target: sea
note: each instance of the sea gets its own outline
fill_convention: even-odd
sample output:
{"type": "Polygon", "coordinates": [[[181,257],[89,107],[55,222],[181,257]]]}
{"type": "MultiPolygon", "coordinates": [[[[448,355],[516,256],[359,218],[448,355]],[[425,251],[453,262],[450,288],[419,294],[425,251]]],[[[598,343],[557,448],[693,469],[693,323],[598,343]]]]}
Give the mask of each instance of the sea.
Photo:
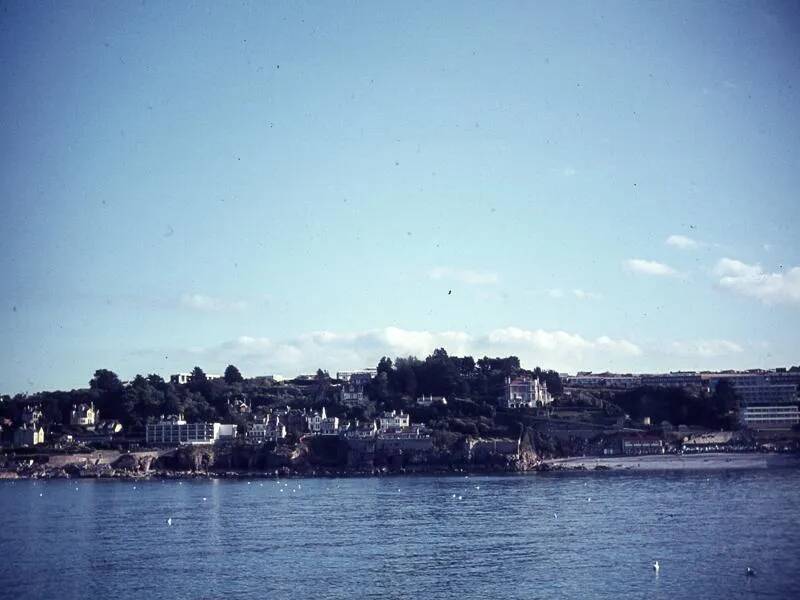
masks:
{"type": "Polygon", "coordinates": [[[127,599],[470,598],[667,598],[800,598],[800,470],[779,470],[655,473],[582,472],[486,476],[391,476],[376,478],[104,481],[100,480],[0,480],[0,597],[12,599],[127,599]]]}

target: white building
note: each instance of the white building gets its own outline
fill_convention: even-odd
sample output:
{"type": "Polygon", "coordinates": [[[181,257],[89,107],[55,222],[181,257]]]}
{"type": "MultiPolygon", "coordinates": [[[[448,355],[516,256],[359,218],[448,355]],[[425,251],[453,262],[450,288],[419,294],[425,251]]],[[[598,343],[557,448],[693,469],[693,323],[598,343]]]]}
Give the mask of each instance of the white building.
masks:
{"type": "MultiPolygon", "coordinates": [[[[192,382],[192,373],[178,373],[170,375],[170,383],[180,385],[185,385],[192,382]]],[[[220,379],[223,377],[221,375],[213,374],[205,374],[207,380],[213,380],[220,379]]]]}
{"type": "Polygon", "coordinates": [[[325,406],[320,413],[314,412],[307,419],[308,428],[313,434],[320,435],[334,435],[338,433],[339,427],[339,421],[338,417],[327,417],[326,415],[325,406]]]}
{"type": "Polygon", "coordinates": [[[529,408],[545,406],[549,405],[552,401],[552,397],[547,390],[546,384],[542,382],[537,378],[525,377],[511,378],[507,376],[505,384],[504,405],[507,408],[529,408]]]}
{"type": "Polygon", "coordinates": [[[247,428],[246,435],[247,440],[257,443],[270,442],[276,442],[286,437],[286,427],[281,421],[280,417],[274,413],[268,416],[249,424],[247,428]]]}
{"type": "Polygon", "coordinates": [[[38,425],[30,425],[25,423],[13,432],[13,445],[17,447],[30,447],[44,443],[44,431],[42,427],[38,425]]]}
{"type": "Polygon", "coordinates": [[[711,390],[723,380],[727,381],[738,397],[740,402],[739,418],[743,426],[753,429],[791,429],[795,424],[800,423],[800,415],[798,411],[798,386],[780,375],[773,373],[718,373],[704,375],[711,390]]]}
{"type": "Polygon", "coordinates": [[[220,441],[229,440],[235,437],[237,428],[236,424],[206,423],[208,422],[188,423],[181,417],[171,417],[146,426],[146,440],[148,444],[165,445],[189,445],[212,444],[220,441]]]}
{"type": "Polygon", "coordinates": [[[445,397],[441,396],[427,396],[424,395],[416,399],[416,404],[420,406],[429,407],[433,405],[447,405],[447,401],[445,397]]]}
{"type": "Polygon", "coordinates": [[[797,405],[764,406],[760,405],[753,405],[744,407],[740,409],[740,420],[742,424],[751,429],[761,430],[768,429],[790,429],[795,425],[800,423],[800,410],[797,405]]]}
{"type": "Polygon", "coordinates": [[[70,422],[72,426],[91,427],[95,426],[99,418],[99,411],[97,411],[92,403],[81,403],[72,407],[70,422]]]}
{"type": "Polygon", "coordinates": [[[354,406],[365,406],[368,402],[368,395],[366,391],[366,386],[361,384],[348,382],[343,384],[340,391],[340,400],[341,404],[351,407],[354,406]]]}
{"type": "Polygon", "coordinates": [[[398,430],[409,427],[410,423],[410,417],[408,414],[401,412],[393,411],[383,413],[379,418],[379,427],[382,432],[393,430],[398,430]]]}

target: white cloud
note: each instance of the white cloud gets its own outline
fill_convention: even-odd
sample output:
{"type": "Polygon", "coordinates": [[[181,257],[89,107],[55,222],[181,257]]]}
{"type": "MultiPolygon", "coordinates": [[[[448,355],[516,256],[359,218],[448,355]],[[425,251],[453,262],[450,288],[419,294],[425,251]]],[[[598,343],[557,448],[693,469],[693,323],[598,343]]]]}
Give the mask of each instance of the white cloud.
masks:
{"type": "Polygon", "coordinates": [[[430,270],[428,274],[429,278],[435,280],[450,280],[471,285],[489,285],[499,283],[499,276],[495,273],[478,271],[467,269],[458,269],[446,267],[437,267],[430,270]]]}
{"type": "Polygon", "coordinates": [[[589,300],[598,299],[602,297],[600,294],[586,291],[581,289],[573,289],[572,293],[574,297],[580,300],[589,300]]]}
{"type": "Polygon", "coordinates": [[[234,301],[217,298],[202,294],[195,293],[193,294],[184,294],[180,300],[180,305],[184,308],[205,312],[239,312],[247,309],[247,304],[243,301],[234,301]]]}
{"type": "Polygon", "coordinates": [[[482,335],[472,335],[459,331],[432,332],[388,327],[361,332],[341,333],[321,331],[300,335],[288,340],[277,341],[264,337],[243,336],[211,347],[190,349],[185,361],[206,364],[211,369],[220,369],[231,362],[247,373],[254,374],[313,372],[318,368],[334,371],[374,365],[383,355],[392,357],[413,355],[423,358],[439,347],[443,347],[450,353],[456,355],[470,354],[475,357],[516,355],[529,368],[539,365],[560,370],[574,370],[585,367],[602,368],[613,364],[617,360],[625,360],[642,355],[641,349],[633,342],[603,336],[593,339],[564,331],[530,330],[514,327],[496,329],[482,335]]]}
{"type": "Polygon", "coordinates": [[[702,245],[700,242],[686,236],[674,234],[667,237],[665,241],[667,245],[686,250],[695,249],[702,245]]]}
{"type": "Polygon", "coordinates": [[[598,299],[603,297],[599,294],[580,289],[574,289],[566,291],[560,288],[551,288],[544,290],[544,293],[551,298],[556,299],[564,299],[568,294],[579,300],[589,300],[598,299]]]}
{"type": "Polygon", "coordinates": [[[768,305],[784,303],[789,304],[800,304],[800,267],[794,267],[782,272],[766,273],[759,264],[751,265],[734,259],[724,258],[717,263],[713,273],[719,278],[717,284],[722,288],[744,296],[753,297],[768,305]]]}
{"type": "Polygon", "coordinates": [[[678,271],[667,265],[659,262],[636,258],[626,260],[624,264],[628,270],[634,273],[658,276],[675,276],[679,275],[678,271]]]}
{"type": "Polygon", "coordinates": [[[714,339],[704,340],[673,341],[668,348],[668,353],[673,355],[692,358],[712,358],[740,353],[744,350],[739,344],[732,341],[721,339],[714,339]]]}

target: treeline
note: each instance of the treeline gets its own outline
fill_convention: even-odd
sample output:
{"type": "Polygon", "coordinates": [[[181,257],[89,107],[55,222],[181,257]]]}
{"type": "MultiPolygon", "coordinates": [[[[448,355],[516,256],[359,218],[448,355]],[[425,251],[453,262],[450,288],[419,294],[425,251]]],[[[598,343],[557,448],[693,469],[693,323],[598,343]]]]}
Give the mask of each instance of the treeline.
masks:
{"type": "MultiPolygon", "coordinates": [[[[348,418],[360,418],[366,415],[362,409],[337,406],[338,394],[334,381],[321,369],[313,379],[298,379],[276,384],[261,378],[245,379],[234,365],[228,365],[223,378],[210,379],[200,367],[195,367],[187,385],[174,384],[157,375],[138,375],[131,381],[124,384],[112,370],[97,369],[87,388],[68,391],[42,392],[30,395],[20,394],[0,403],[0,417],[19,422],[26,404],[39,404],[45,425],[68,423],[73,405],[93,403],[103,420],[117,420],[127,427],[139,427],[162,415],[183,414],[188,421],[224,421],[244,424],[244,417],[232,408],[244,400],[252,407],[288,405],[299,408],[317,408],[327,405],[330,414],[348,418]]],[[[527,375],[540,378],[554,395],[560,395],[562,387],[558,373],[537,368],[531,371],[523,370],[517,357],[474,359],[470,357],[449,356],[444,349],[438,349],[423,360],[412,357],[390,359],[384,356],[377,365],[377,374],[367,391],[376,410],[393,409],[415,410],[417,422],[445,416],[491,416],[504,389],[505,377],[527,375]],[[449,404],[448,408],[415,409],[415,399],[422,395],[446,396],[449,404]]]]}
{"type": "Polygon", "coordinates": [[[538,367],[531,371],[522,368],[518,357],[494,358],[485,357],[476,361],[470,356],[450,356],[444,348],[436,350],[423,361],[414,357],[396,358],[394,362],[388,357],[381,358],[377,366],[377,375],[371,384],[370,397],[379,402],[404,397],[412,399],[422,395],[444,396],[449,399],[463,398],[494,403],[503,395],[506,377],[526,375],[538,378],[545,383],[551,394],[558,397],[562,392],[562,384],[558,373],[551,370],[545,371],[538,367]]]}
{"type": "Polygon", "coordinates": [[[714,429],[738,430],[739,424],[738,417],[739,399],[730,383],[725,380],[721,380],[710,395],[704,393],[699,395],[690,393],[685,388],[665,387],[643,387],[619,393],[613,399],[613,403],[634,420],[650,417],[653,426],[665,421],[675,425],[682,424],[699,426],[714,429]]]}

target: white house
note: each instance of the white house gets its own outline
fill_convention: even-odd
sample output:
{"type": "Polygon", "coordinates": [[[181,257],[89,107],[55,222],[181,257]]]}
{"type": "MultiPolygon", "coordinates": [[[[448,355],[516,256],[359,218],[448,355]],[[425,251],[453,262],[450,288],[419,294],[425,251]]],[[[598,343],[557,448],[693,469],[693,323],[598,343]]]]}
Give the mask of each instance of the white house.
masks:
{"type": "Polygon", "coordinates": [[[539,406],[548,406],[552,401],[552,397],[547,390],[546,384],[535,378],[525,376],[512,379],[510,376],[506,378],[503,402],[506,408],[531,408],[539,406]]]}
{"type": "Polygon", "coordinates": [[[312,413],[307,419],[308,428],[313,434],[322,435],[333,435],[338,433],[339,427],[339,421],[338,417],[327,417],[326,415],[325,406],[320,413],[316,412],[312,413]]]}
{"type": "Polygon", "coordinates": [[[383,413],[379,418],[379,424],[380,430],[384,432],[390,430],[397,430],[409,427],[410,423],[410,417],[408,414],[401,412],[394,411],[383,413]]]}
{"type": "Polygon", "coordinates": [[[73,426],[91,427],[95,425],[99,418],[99,411],[97,411],[92,403],[80,403],[72,407],[70,422],[73,426]]]}
{"type": "Polygon", "coordinates": [[[17,447],[29,447],[44,443],[44,431],[42,427],[38,425],[29,425],[25,423],[15,430],[13,434],[13,445],[17,447]]]}

